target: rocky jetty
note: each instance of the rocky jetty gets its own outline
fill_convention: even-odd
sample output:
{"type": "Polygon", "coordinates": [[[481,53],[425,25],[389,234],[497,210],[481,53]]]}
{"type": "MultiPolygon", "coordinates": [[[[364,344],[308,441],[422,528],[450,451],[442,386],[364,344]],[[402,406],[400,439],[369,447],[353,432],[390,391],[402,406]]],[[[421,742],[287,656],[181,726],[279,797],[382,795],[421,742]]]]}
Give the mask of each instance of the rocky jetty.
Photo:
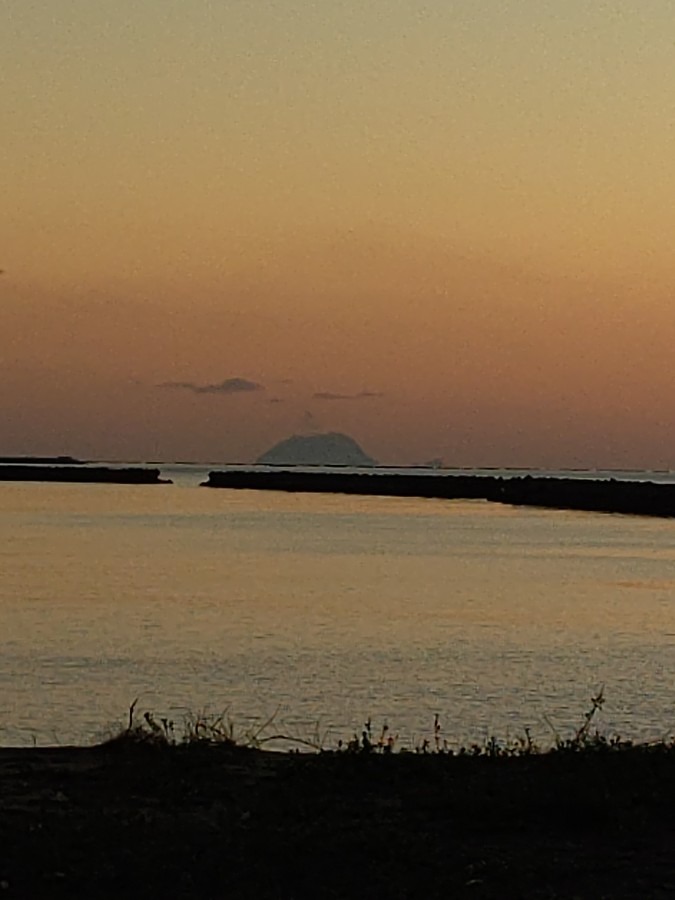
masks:
{"type": "Polygon", "coordinates": [[[675,485],[641,482],[524,476],[509,478],[502,477],[442,474],[416,475],[377,473],[227,471],[210,473],[205,486],[219,488],[273,490],[297,492],[313,492],[451,499],[479,499],[506,504],[668,517],[675,516],[675,485]]]}
{"type": "Polygon", "coordinates": [[[58,456],[0,456],[0,464],[44,465],[85,465],[85,461],[66,455],[60,455],[58,456]]]}
{"type": "Polygon", "coordinates": [[[255,463],[263,465],[326,466],[370,467],[376,465],[376,461],[364,452],[357,442],[349,436],[338,432],[307,435],[296,435],[281,441],[257,459],[255,463]]]}
{"type": "Polygon", "coordinates": [[[62,465],[56,466],[47,466],[32,463],[28,465],[0,465],[0,481],[29,481],[52,482],[95,483],[128,484],[171,484],[170,480],[160,478],[160,470],[156,468],[124,468],[62,465]]]}

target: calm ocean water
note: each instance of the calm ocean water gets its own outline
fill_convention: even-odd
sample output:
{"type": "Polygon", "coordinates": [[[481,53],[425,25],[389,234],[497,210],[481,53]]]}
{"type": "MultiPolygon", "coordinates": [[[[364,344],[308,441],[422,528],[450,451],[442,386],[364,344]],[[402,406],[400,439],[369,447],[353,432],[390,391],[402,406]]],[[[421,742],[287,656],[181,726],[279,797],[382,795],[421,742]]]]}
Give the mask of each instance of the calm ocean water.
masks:
{"type": "Polygon", "coordinates": [[[186,711],[228,712],[242,730],[276,713],[275,728],[307,738],[318,728],[329,746],[359,730],[370,715],[377,730],[385,719],[404,745],[431,736],[434,715],[439,714],[444,736],[452,743],[518,736],[527,727],[545,743],[552,739],[547,719],[564,735],[579,725],[591,694],[604,684],[607,701],[599,723],[605,730],[640,739],[665,737],[675,731],[675,521],[505,507],[474,502],[215,491],[198,488],[199,469],[163,470],[178,483],[172,486],[131,486],[0,483],[0,744],[47,744],[92,741],[124,721],[129,703],[139,695],[139,708],[180,719],[186,711]]]}

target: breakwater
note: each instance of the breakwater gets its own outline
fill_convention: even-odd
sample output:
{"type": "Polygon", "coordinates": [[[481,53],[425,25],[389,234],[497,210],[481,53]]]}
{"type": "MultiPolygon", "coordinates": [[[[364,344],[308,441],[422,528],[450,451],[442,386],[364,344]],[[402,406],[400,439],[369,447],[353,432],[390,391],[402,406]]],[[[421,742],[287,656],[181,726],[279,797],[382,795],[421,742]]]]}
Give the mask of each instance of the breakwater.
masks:
{"type": "Polygon", "coordinates": [[[52,482],[95,483],[126,484],[167,484],[172,482],[160,478],[160,470],[155,468],[128,468],[72,466],[66,465],[50,466],[35,464],[26,465],[0,465],[0,481],[29,481],[52,482]]]}
{"type": "Polygon", "coordinates": [[[85,465],[86,463],[82,460],[77,459],[73,457],[60,455],[61,456],[0,456],[0,464],[46,465],[85,465]]]}
{"type": "Polygon", "coordinates": [[[675,485],[600,479],[583,479],[525,476],[519,478],[445,474],[423,475],[388,474],[384,473],[298,472],[285,470],[272,472],[234,471],[212,471],[203,486],[214,488],[365,495],[449,499],[479,499],[505,504],[666,517],[675,516],[675,485]]]}

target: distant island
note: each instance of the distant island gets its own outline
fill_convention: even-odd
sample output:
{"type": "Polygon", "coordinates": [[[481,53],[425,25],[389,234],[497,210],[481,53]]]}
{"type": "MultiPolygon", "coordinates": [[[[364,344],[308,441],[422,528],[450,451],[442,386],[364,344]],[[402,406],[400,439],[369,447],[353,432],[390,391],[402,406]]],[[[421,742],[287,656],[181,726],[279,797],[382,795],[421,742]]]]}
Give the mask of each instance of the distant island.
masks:
{"type": "Polygon", "coordinates": [[[309,435],[294,435],[276,444],[256,460],[256,464],[269,465],[319,466],[332,466],[371,467],[377,465],[376,461],[364,452],[357,442],[350,436],[337,432],[309,435]]]}

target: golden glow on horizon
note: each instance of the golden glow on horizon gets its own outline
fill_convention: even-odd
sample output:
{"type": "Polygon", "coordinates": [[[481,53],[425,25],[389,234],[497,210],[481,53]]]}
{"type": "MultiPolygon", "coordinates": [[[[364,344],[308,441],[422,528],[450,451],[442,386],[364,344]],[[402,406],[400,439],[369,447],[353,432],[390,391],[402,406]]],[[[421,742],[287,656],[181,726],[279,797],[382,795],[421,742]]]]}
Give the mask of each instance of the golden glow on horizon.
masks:
{"type": "Polygon", "coordinates": [[[669,0],[598,2],[536,0],[414,3],[410,0],[241,3],[176,0],[120,1],[108,12],[84,0],[53,0],[49,7],[12,0],[4,5],[0,45],[6,76],[3,115],[3,227],[0,287],[0,373],[9,389],[0,409],[6,452],[70,452],[103,456],[149,456],[247,459],[307,422],[351,432],[375,457],[407,462],[439,456],[458,464],[674,465],[669,448],[675,445],[670,357],[675,331],[671,286],[675,151],[673,12],[669,0]],[[170,380],[212,385],[234,376],[261,382],[265,392],[217,397],[155,387],[170,380]],[[319,402],[311,395],[318,392],[382,392],[381,398],[319,402]]]}

